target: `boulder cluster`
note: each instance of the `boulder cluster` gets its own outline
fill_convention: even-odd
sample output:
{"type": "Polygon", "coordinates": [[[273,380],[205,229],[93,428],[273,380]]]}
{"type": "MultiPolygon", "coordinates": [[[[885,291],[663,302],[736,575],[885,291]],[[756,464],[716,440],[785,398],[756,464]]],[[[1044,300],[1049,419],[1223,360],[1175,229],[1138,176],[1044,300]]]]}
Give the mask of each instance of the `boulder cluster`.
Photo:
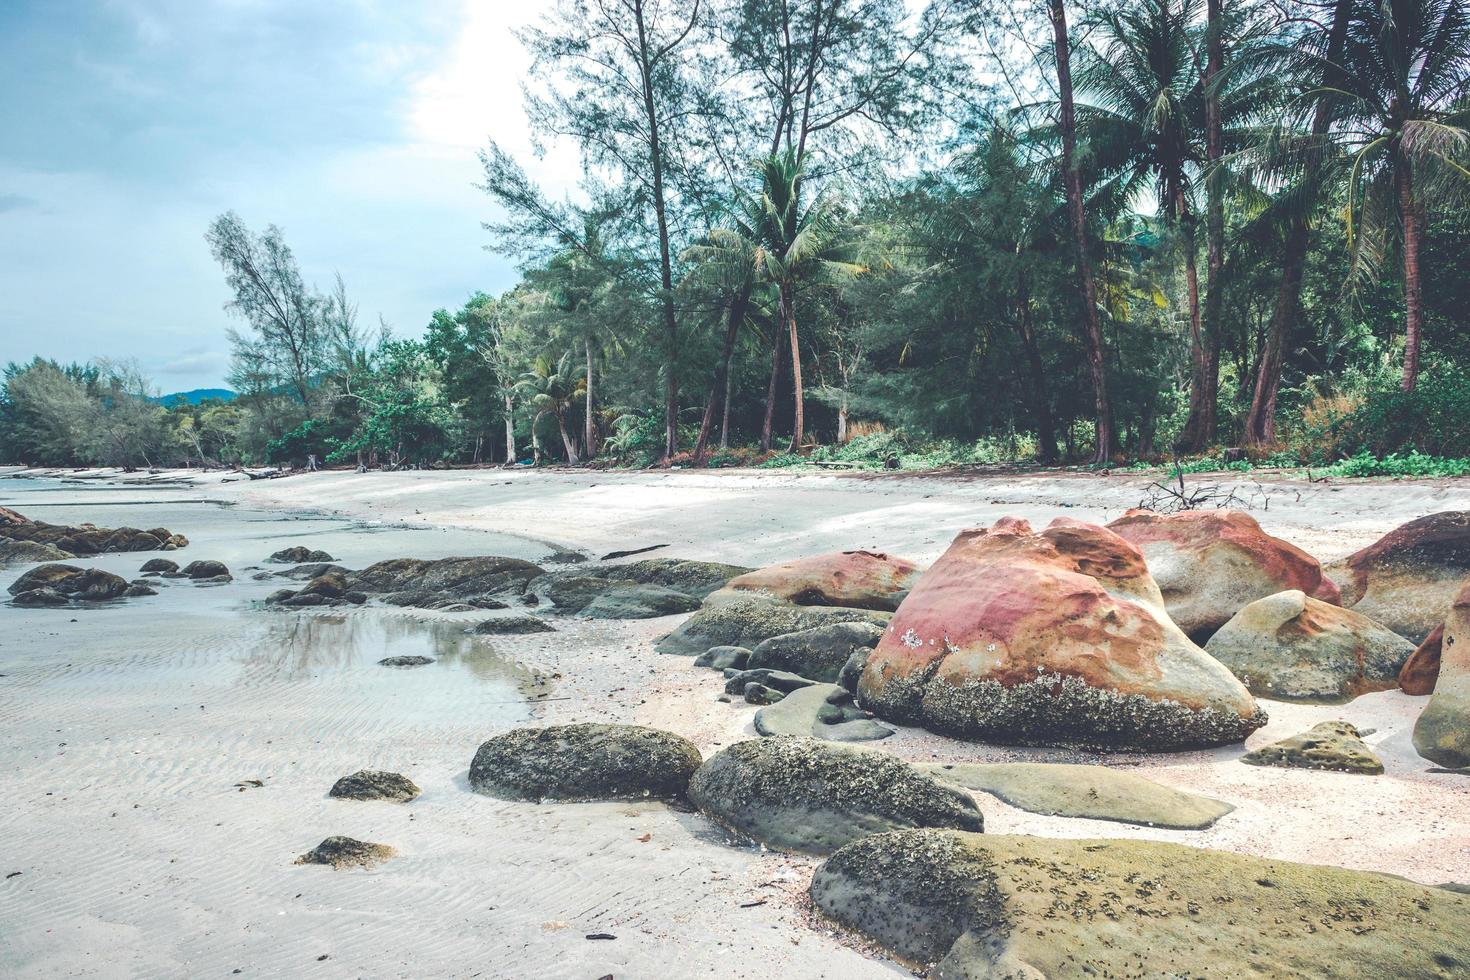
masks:
{"type": "MultiPolygon", "coordinates": [[[[9,508],[0,508],[0,544],[13,549],[19,542],[52,547],[52,552],[31,551],[42,555],[38,560],[62,560],[68,558],[89,557],[106,553],[157,551],[173,551],[188,546],[187,538],[163,528],[144,530],[128,527],[112,529],[86,524],[76,526],[56,525],[30,519],[9,508]]],[[[18,550],[10,553],[18,555],[25,552],[18,550]]]]}

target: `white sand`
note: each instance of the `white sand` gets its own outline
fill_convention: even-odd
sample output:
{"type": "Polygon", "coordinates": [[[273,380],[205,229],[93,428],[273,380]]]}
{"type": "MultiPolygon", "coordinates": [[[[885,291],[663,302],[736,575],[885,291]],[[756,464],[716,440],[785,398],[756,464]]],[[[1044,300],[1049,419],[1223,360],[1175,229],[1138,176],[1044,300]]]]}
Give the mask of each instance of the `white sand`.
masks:
{"type": "MultiPolygon", "coordinates": [[[[23,873],[0,881],[0,973],[27,976],[241,976],[668,977],[900,977],[906,972],[811,924],[801,896],[815,862],[729,847],[704,819],[655,804],[528,805],[499,802],[468,792],[464,774],[477,742],[515,722],[498,703],[517,685],[547,677],[553,698],[533,709],[537,722],[630,721],[676,730],[709,751],[751,735],[752,707],[719,703],[720,675],[650,649],[678,618],[628,623],[564,623],[558,633],[496,642],[499,658],[458,651],[394,686],[364,666],[383,655],[382,612],[358,639],[324,653],[275,632],[264,638],[223,629],[209,602],[239,602],[275,587],[241,578],[192,610],[161,602],[88,615],[0,608],[0,763],[7,774],[0,800],[0,874],[23,873]],[[334,778],[364,766],[405,772],[425,791],[408,807],[327,800],[334,778]],[[336,833],[395,845],[400,856],[369,872],[292,866],[294,856],[336,833]],[[234,782],[262,778],[265,787],[237,792],[234,782]]],[[[511,533],[599,553],[668,543],[653,555],[754,563],[862,545],[930,561],[959,529],[1008,515],[1110,519],[1141,499],[1147,480],[1133,476],[967,479],[730,473],[485,472],[333,473],[227,484],[214,474],[167,494],[397,523],[511,533]]],[[[1239,750],[1106,758],[1162,782],[1232,801],[1239,808],[1205,832],[1159,831],[1105,822],[1039,817],[979,795],[989,830],[1072,837],[1149,837],[1282,858],[1391,872],[1425,882],[1470,881],[1470,778],[1427,774],[1408,737],[1422,700],[1389,692],[1330,708],[1265,704],[1273,719],[1251,747],[1339,716],[1369,729],[1388,771],[1380,778],[1256,768],[1238,763],[1239,750]]],[[[1407,519],[1441,509],[1470,509],[1470,483],[1271,486],[1264,526],[1327,560],[1346,554],[1407,519]]],[[[881,745],[911,760],[1075,759],[1071,753],[1000,750],[906,730],[881,745]]],[[[434,529],[393,554],[482,553],[477,535],[434,529]]],[[[310,540],[267,523],[258,554],[310,540]]],[[[91,564],[128,572],[137,559],[110,555],[91,564]]],[[[180,557],[212,557],[198,541],[180,557]]]]}

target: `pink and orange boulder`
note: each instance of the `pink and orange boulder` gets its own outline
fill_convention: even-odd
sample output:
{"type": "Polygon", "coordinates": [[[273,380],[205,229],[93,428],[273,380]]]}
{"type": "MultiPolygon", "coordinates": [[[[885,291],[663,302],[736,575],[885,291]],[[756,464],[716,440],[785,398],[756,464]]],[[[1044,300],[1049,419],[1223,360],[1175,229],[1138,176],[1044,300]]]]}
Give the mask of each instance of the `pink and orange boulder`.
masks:
{"type": "Polygon", "coordinates": [[[1344,603],[1416,643],[1424,641],[1444,619],[1470,570],[1470,511],[1448,511],[1428,515],[1399,526],[1369,546],[1328,567],[1340,587],[1344,603]]]}
{"type": "Polygon", "coordinates": [[[1140,549],[1161,591],[1166,608],[1177,625],[1192,637],[1203,640],[1251,602],[1286,590],[1298,590],[1323,602],[1339,603],[1337,587],[1323,575],[1320,563],[1301,549],[1266,533],[1252,517],[1241,511],[1189,511],[1168,515],[1134,508],[1107,527],[1140,549]]]}
{"type": "Polygon", "coordinates": [[[1459,769],[1470,767],[1470,581],[1455,597],[1444,625],[1439,671],[1432,696],[1417,720],[1413,733],[1413,744],[1421,756],[1446,767],[1459,769]]]}
{"type": "Polygon", "coordinates": [[[1131,750],[1181,749],[1239,742],[1267,720],[1239,680],[1197,646],[1169,619],[1159,590],[1137,548],[1108,529],[1063,518],[1036,533],[1026,521],[1007,517],[990,529],[966,529],[920,579],[898,609],[862,674],[858,692],[862,705],[889,721],[920,725],[954,736],[1007,744],[1131,750]]]}
{"type": "Polygon", "coordinates": [[[1435,688],[1440,669],[1444,629],[1442,623],[1416,648],[1400,670],[1398,681],[1400,689],[1406,694],[1416,696],[1426,696],[1432,694],[1435,688]]]}
{"type": "Polygon", "coordinates": [[[800,605],[834,606],[889,611],[895,610],[919,576],[919,567],[904,559],[877,552],[858,550],[807,557],[769,566],[736,577],[727,582],[727,589],[759,593],[800,605]]]}

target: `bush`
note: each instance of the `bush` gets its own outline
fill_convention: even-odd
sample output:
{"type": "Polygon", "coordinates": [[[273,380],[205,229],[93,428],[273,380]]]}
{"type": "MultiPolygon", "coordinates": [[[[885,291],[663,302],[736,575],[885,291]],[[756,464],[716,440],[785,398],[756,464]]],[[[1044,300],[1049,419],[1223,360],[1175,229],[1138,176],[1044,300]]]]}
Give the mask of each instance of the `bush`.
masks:
{"type": "Polygon", "coordinates": [[[1318,472],[1324,475],[1347,477],[1449,477],[1470,475],[1470,459],[1432,456],[1415,451],[1405,454],[1391,454],[1381,459],[1365,452],[1338,462],[1318,472]]]}
{"type": "Polygon", "coordinates": [[[1327,415],[1313,454],[1318,462],[1367,456],[1385,459],[1394,457],[1455,458],[1470,451],[1470,376],[1458,371],[1439,371],[1422,375],[1415,392],[1393,389],[1369,392],[1360,404],[1345,413],[1327,415]]]}

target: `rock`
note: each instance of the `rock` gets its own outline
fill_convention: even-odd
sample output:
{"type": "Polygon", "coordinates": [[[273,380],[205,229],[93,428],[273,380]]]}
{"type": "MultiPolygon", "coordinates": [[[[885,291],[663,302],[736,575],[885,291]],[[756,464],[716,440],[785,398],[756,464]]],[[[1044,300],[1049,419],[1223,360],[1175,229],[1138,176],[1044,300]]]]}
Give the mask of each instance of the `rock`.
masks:
{"type": "Polygon", "coordinates": [[[1244,512],[1231,510],[1189,511],[1167,515],[1135,509],[1106,526],[1143,553],[1149,571],[1158,585],[1170,618],[1188,634],[1201,642],[1252,601],[1288,590],[1298,590],[1332,604],[1340,602],[1336,586],[1323,576],[1319,562],[1299,548],[1265,533],[1254,519],[1244,512]]]}
{"type": "Polygon", "coordinates": [[[760,682],[753,681],[745,684],[743,688],[743,697],[748,704],[757,705],[774,705],[787,697],[785,692],[768,686],[760,682]]]}
{"type": "Polygon", "coordinates": [[[168,551],[187,546],[187,539],[160,527],[148,531],[125,527],[116,529],[100,528],[93,525],[67,526],[28,520],[11,510],[14,516],[21,519],[0,524],[0,537],[16,543],[22,541],[51,545],[68,553],[68,557],[88,557],[103,553],[164,550],[168,551]]]}
{"type": "MultiPolygon", "coordinates": [[[[45,588],[74,600],[105,601],[121,597],[129,587],[129,583],[120,576],[100,569],[83,569],[74,565],[52,563],[38,566],[27,571],[7,588],[13,596],[45,588]]],[[[42,605],[55,605],[49,599],[43,597],[42,605]]]]}
{"type": "Polygon", "coordinates": [[[1440,670],[1444,628],[1442,624],[1435,628],[1413,652],[1403,666],[1398,677],[1399,686],[1405,694],[1420,696],[1432,694],[1435,688],[1440,670]]]}
{"type": "Polygon", "coordinates": [[[809,679],[787,672],[766,668],[736,671],[726,671],[725,693],[734,694],[742,693],[749,684],[760,684],[785,693],[815,684],[809,679]]]}
{"type": "Polygon", "coordinates": [[[297,564],[304,563],[330,563],[336,560],[324,551],[312,549],[302,546],[293,546],[276,551],[266,560],[273,563],[297,564]]]}
{"type": "Polygon", "coordinates": [[[479,635],[521,635],[555,631],[553,627],[541,620],[531,616],[516,615],[483,620],[469,632],[479,635]]]}
{"type": "Polygon", "coordinates": [[[353,574],[350,570],[340,565],[329,563],[310,563],[299,565],[274,573],[276,576],[301,581],[307,581],[327,574],[336,573],[344,576],[353,574]]]}
{"type": "Polygon", "coordinates": [[[529,581],[545,573],[541,567],[523,560],[493,556],[457,557],[434,560],[396,559],[380,562],[348,575],[349,588],[370,594],[391,593],[410,591],[438,594],[451,599],[508,593],[519,594],[529,581]]]}
{"type": "Polygon", "coordinates": [[[411,801],[420,795],[421,790],[408,778],[398,773],[369,770],[361,770],[338,779],[329,792],[329,797],[359,800],[380,800],[402,803],[411,801]]]}
{"type": "Polygon", "coordinates": [[[1470,571],[1470,510],[1435,513],[1409,522],[1389,532],[1373,544],[1328,567],[1340,586],[1345,604],[1416,643],[1423,641],[1443,620],[1470,571]]]}
{"type": "Polygon", "coordinates": [[[866,651],[876,646],[883,635],[883,628],[873,623],[836,623],[769,638],[758,644],[750,654],[749,667],[765,667],[789,671],[810,679],[826,683],[835,683],[849,660],[859,651],[866,651]]]}
{"type": "Polygon", "coordinates": [[[140,572],[147,574],[157,574],[177,572],[179,568],[178,564],[170,559],[160,558],[155,558],[147,561],[140,568],[140,572]]]}
{"type": "Polygon", "coordinates": [[[750,570],[744,567],[674,559],[653,559],[628,564],[591,569],[573,574],[553,573],[531,582],[530,596],[544,595],[560,612],[581,614],[590,618],[611,619],[639,619],[689,612],[699,608],[701,600],[733,576],[750,570]]]}
{"type": "Polygon", "coordinates": [[[640,584],[612,590],[597,597],[580,611],[580,615],[594,619],[643,619],[691,612],[700,607],[701,599],[661,586],[640,584]]]}
{"type": "Polygon", "coordinates": [[[47,543],[27,541],[14,541],[0,537],[0,568],[7,568],[25,564],[44,562],[64,562],[77,556],[47,543]]]}
{"type": "Polygon", "coordinates": [[[1411,643],[1358,612],[1312,599],[1300,591],[1288,591],[1251,602],[1211,637],[1205,651],[1227,667],[1257,696],[1287,701],[1342,702],[1369,692],[1390,689],[1397,684],[1399,672],[1414,649],[1411,643]]]}
{"type": "Polygon", "coordinates": [[[313,578],[301,589],[296,593],[298,597],[308,595],[316,595],[326,598],[342,598],[348,590],[345,577],[342,573],[333,571],[313,578]]]}
{"type": "Polygon", "coordinates": [[[839,673],[837,680],[838,684],[856,697],[862,675],[872,652],[869,648],[855,649],[839,673]]]}
{"type": "Polygon", "coordinates": [[[878,740],[892,735],[894,730],[871,719],[869,713],[857,707],[850,692],[836,685],[828,684],[815,684],[793,690],[777,702],[756,712],[753,723],[756,731],[763,736],[787,735],[812,737],[836,742],[854,742],[878,740]]]}
{"type": "Polygon", "coordinates": [[[858,550],[808,557],[765,567],[731,579],[727,587],[736,591],[755,592],[799,605],[816,606],[834,606],[894,611],[920,574],[917,565],[904,559],[876,552],[858,550]]]}
{"type": "Polygon", "coordinates": [[[337,870],[353,867],[370,868],[396,855],[395,849],[387,845],[362,841],[343,836],[333,836],[327,838],[309,852],[301,855],[295,860],[294,864],[307,864],[328,865],[337,870]]]}
{"type": "Polygon", "coordinates": [[[427,665],[435,662],[434,658],[417,655],[399,655],[381,659],[377,664],[388,667],[414,667],[427,665]]]}
{"type": "Polygon", "coordinates": [[[932,964],[930,978],[1179,977],[1451,977],[1470,972],[1470,902],[1462,896],[1388,875],[1287,862],[1146,840],[1076,840],[924,830],[865,837],[840,849],[818,868],[810,888],[815,907],[839,923],[865,934],[910,963],[932,964]]]}
{"type": "Polygon", "coordinates": [[[1204,830],[1236,808],[1231,804],[1168,787],[1135,774],[1101,765],[1033,763],[959,763],[955,764],[922,764],[919,768],[942,780],[953,782],[968,789],[986,792],[1013,806],[1029,812],[1072,818],[1095,819],[1182,830],[1204,830]]]}
{"type": "Polygon", "coordinates": [[[1374,775],[1383,773],[1384,768],[1381,762],[1362,740],[1358,728],[1346,722],[1330,721],[1317,724],[1309,731],[1261,747],[1245,754],[1241,761],[1250,765],[1337,771],[1374,775]]]}
{"type": "Polygon", "coordinates": [[[889,617],[887,613],[848,608],[805,607],[757,596],[722,590],[712,594],[699,611],[657,643],[656,650],[666,654],[696,655],[714,646],[739,646],[752,649],[762,641],[771,637],[841,622],[869,622],[883,625],[889,617]]]}
{"type": "Polygon", "coordinates": [[[184,576],[197,581],[204,580],[229,579],[230,573],[228,568],[221,562],[213,560],[198,560],[189,563],[180,570],[184,576]]]}
{"type": "MultiPolygon", "coordinates": [[[[312,594],[292,593],[288,592],[284,597],[274,600],[281,605],[296,608],[305,608],[322,606],[330,603],[326,596],[318,594],[312,594]]],[[[272,593],[276,595],[280,593],[272,593]]]]}
{"type": "Polygon", "coordinates": [[[1413,733],[1413,744],[1420,755],[1444,767],[1459,768],[1470,766],[1470,582],[1455,597],[1444,624],[1440,669],[1432,696],[1417,720],[1413,733]]]}
{"type": "Polygon", "coordinates": [[[715,646],[694,659],[694,666],[709,667],[722,670],[728,669],[743,670],[747,668],[751,651],[745,648],[736,646],[715,646]]]}
{"type": "Polygon", "coordinates": [[[478,792],[515,800],[683,799],[690,778],[701,762],[700,752],[692,743],[672,733],[638,726],[586,723],[538,728],[520,728],[492,738],[480,745],[469,770],[470,785],[478,792]]]}
{"type": "Polygon", "coordinates": [[[648,559],[609,567],[609,573],[615,572],[618,579],[629,579],[639,584],[660,585],[701,599],[724,586],[734,577],[752,571],[748,567],[720,563],[670,558],[648,559]]]}
{"type": "Polygon", "coordinates": [[[718,752],[698,768],[689,785],[689,800],[722,825],[778,849],[824,854],[863,836],[902,828],[939,827],[983,831],[983,818],[972,797],[957,788],[938,781],[890,754],[806,738],[780,736],[740,742],[718,752]]]}
{"type": "Polygon", "coordinates": [[[1090,749],[1155,750],[1193,748],[1241,741],[1267,720],[1243,686],[1227,669],[1191,642],[1167,615],[1158,589],[1136,547],[1105,528],[1060,518],[1038,533],[1025,521],[1007,518],[989,529],[965,530],[911,591],[867,662],[859,684],[859,703],[887,721],[925,726],[942,733],[1004,744],[1051,745],[1090,749]]]}
{"type": "Polygon", "coordinates": [[[156,589],[149,585],[140,583],[131,583],[122,595],[125,598],[132,598],[152,596],[158,594],[156,589]]]}
{"type": "Polygon", "coordinates": [[[12,604],[23,607],[36,607],[34,608],[65,606],[70,604],[70,600],[64,595],[49,587],[42,587],[23,591],[13,594],[12,604]]]}

